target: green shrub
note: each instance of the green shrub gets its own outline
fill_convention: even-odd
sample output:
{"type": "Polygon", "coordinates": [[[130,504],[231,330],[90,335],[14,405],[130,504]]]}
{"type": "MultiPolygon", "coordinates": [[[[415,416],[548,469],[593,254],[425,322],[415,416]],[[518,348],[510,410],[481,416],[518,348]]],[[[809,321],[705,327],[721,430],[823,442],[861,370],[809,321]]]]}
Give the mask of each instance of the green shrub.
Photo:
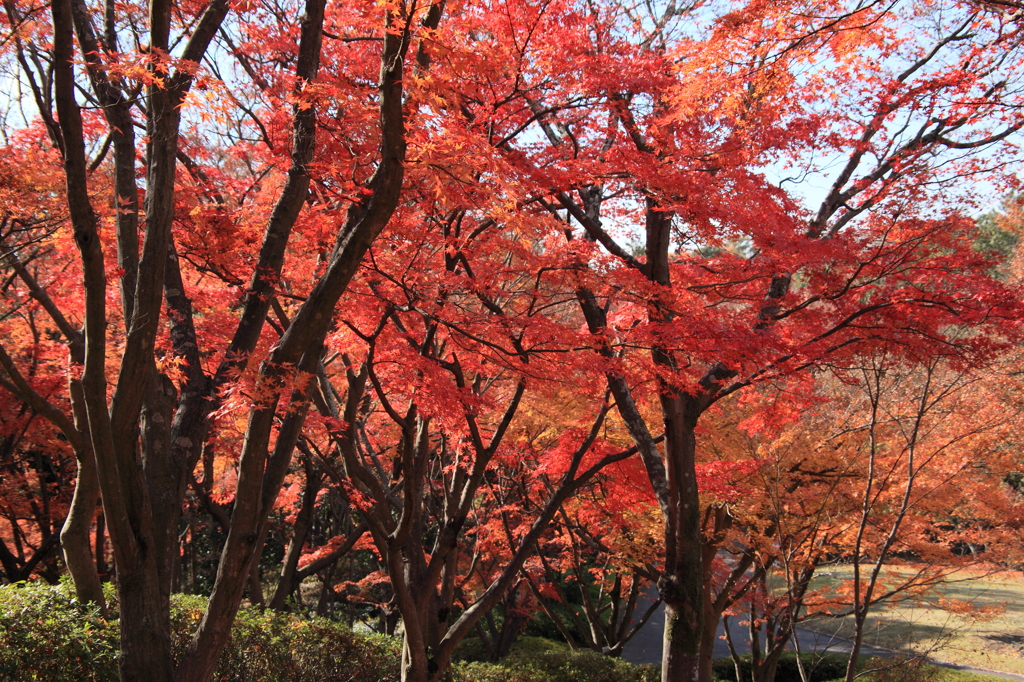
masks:
{"type": "MultiPolygon", "coordinates": [[[[103,619],[95,608],[78,604],[70,585],[19,584],[0,588],[0,682],[117,682],[118,635],[116,598],[112,590],[108,593],[109,614],[103,619]]],[[[393,638],[360,634],[336,623],[319,619],[307,620],[268,611],[241,610],[236,618],[229,644],[213,677],[218,682],[397,682],[400,677],[401,642],[393,638]]],[[[635,666],[591,652],[573,652],[563,644],[538,638],[523,638],[500,665],[466,661],[454,664],[452,677],[455,682],[654,682],[660,678],[656,668],[635,666]]],[[[174,595],[171,610],[172,649],[176,658],[181,658],[207,603],[204,597],[174,595]]]]}
{"type": "Polygon", "coordinates": [[[517,669],[476,661],[471,662],[460,662],[453,665],[453,672],[452,676],[453,682],[548,682],[546,678],[542,677],[537,671],[529,669],[517,669]]]}
{"type": "MultiPolygon", "coordinates": [[[[819,654],[803,653],[802,658],[804,667],[812,682],[828,682],[832,680],[844,678],[848,659],[846,654],[819,654]]],[[[797,682],[801,680],[795,652],[784,652],[778,663],[775,676],[776,682],[797,682]]],[[[724,682],[736,682],[735,667],[732,658],[720,658],[713,661],[713,677],[724,682]]],[[[745,680],[751,680],[751,657],[743,654],[740,658],[742,674],[745,680]]]]}
{"type": "MultiPolygon", "coordinates": [[[[334,682],[396,682],[400,676],[400,644],[392,638],[360,635],[343,626],[325,620],[303,620],[287,615],[243,609],[236,618],[229,644],[213,677],[218,682],[334,682]]],[[[82,608],[67,585],[51,587],[34,583],[0,588],[0,682],[117,682],[117,606],[112,593],[109,619],[102,619],[94,608],[82,608]]],[[[174,595],[171,610],[172,645],[175,658],[181,658],[205,607],[205,598],[174,595]]]]}
{"type": "MultiPolygon", "coordinates": [[[[214,678],[215,682],[313,682],[317,681],[396,682],[400,676],[400,644],[392,638],[358,634],[346,627],[330,621],[319,619],[308,620],[270,611],[240,610],[233,625],[230,643],[220,659],[214,678]]],[[[203,613],[206,598],[175,595],[172,605],[172,626],[174,654],[177,659],[181,656],[203,613]]]]}
{"type": "Polygon", "coordinates": [[[655,667],[634,665],[590,651],[573,651],[564,644],[543,638],[523,637],[514,645],[510,654],[493,668],[504,668],[508,673],[501,671],[486,672],[485,667],[473,668],[477,677],[462,677],[467,682],[552,682],[655,682],[660,679],[660,672],[655,667]]]}
{"type": "Polygon", "coordinates": [[[460,662],[479,662],[484,663],[489,662],[489,652],[479,637],[467,637],[457,646],[453,655],[453,661],[460,662]]]}
{"type": "Polygon", "coordinates": [[[37,583],[21,584],[0,588],[0,680],[7,682],[39,681],[52,682],[118,682],[116,661],[118,632],[116,626],[101,617],[97,609],[81,605],[67,585],[52,586],[37,583]]]}

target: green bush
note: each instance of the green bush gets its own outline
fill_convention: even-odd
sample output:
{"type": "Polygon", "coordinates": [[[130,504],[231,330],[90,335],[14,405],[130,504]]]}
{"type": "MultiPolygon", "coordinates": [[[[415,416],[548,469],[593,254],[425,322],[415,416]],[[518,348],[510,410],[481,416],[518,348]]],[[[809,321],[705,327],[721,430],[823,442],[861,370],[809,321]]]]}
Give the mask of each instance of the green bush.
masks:
{"type": "Polygon", "coordinates": [[[489,653],[481,640],[477,637],[467,637],[457,646],[453,655],[453,661],[460,662],[489,662],[489,653]]]}
{"type": "MultiPolygon", "coordinates": [[[[463,663],[456,668],[456,679],[460,682],[654,682],[660,679],[660,673],[656,667],[634,665],[590,651],[573,651],[564,644],[543,638],[523,637],[514,645],[510,654],[496,665],[490,666],[480,663],[463,663]]],[[[471,642],[466,648],[472,650],[471,642]]]]}
{"type": "Polygon", "coordinates": [[[101,617],[97,609],[81,605],[68,585],[22,584],[0,588],[0,679],[4,682],[40,681],[51,682],[117,682],[116,658],[118,633],[116,626],[101,617]]]}
{"type": "MultiPolygon", "coordinates": [[[[397,682],[400,677],[401,644],[398,639],[355,633],[347,627],[323,619],[308,620],[268,611],[241,610],[236,619],[229,644],[213,677],[218,682],[397,682]]],[[[117,682],[117,604],[113,591],[108,592],[109,614],[104,619],[95,608],[78,604],[70,585],[19,584],[0,588],[0,682],[117,682]]],[[[538,638],[523,638],[499,666],[480,662],[456,662],[452,675],[454,682],[656,682],[660,677],[656,668],[636,666],[592,652],[573,652],[562,644],[538,638]]],[[[206,598],[175,594],[171,610],[172,647],[175,656],[180,659],[203,612],[206,598]]]]}
{"type": "MultiPolygon", "coordinates": [[[[214,678],[215,682],[315,682],[320,680],[354,682],[397,682],[400,677],[400,644],[394,638],[357,634],[346,627],[330,621],[319,619],[308,620],[270,611],[240,610],[233,625],[230,643],[220,659],[214,678]]],[[[202,615],[207,599],[177,594],[172,603],[172,626],[174,654],[176,658],[181,656],[202,615]]]]}
{"type": "MultiPolygon", "coordinates": [[[[303,620],[283,614],[241,610],[236,619],[229,644],[220,661],[214,677],[217,682],[312,682],[316,681],[397,682],[400,676],[400,645],[395,639],[357,634],[343,626],[324,620],[303,620]]],[[[70,587],[24,584],[0,588],[0,682],[117,682],[118,635],[116,602],[112,602],[108,619],[102,619],[94,607],[84,608],[76,600],[70,587]]],[[[172,598],[171,621],[174,656],[181,657],[205,608],[205,598],[176,595],[172,598]]]]}
{"type": "MultiPolygon", "coordinates": [[[[808,672],[811,682],[826,682],[844,678],[848,659],[846,654],[818,654],[804,653],[802,657],[804,668],[808,672]]],[[[795,652],[784,652],[778,662],[775,678],[777,682],[797,682],[801,680],[795,652]]],[[[732,658],[720,658],[713,661],[713,677],[724,682],[736,682],[736,672],[732,658]]],[[[740,658],[742,674],[745,680],[751,679],[751,657],[743,654],[740,658]]]]}
{"type": "Polygon", "coordinates": [[[547,679],[543,677],[536,671],[528,669],[515,669],[503,666],[474,661],[456,663],[453,667],[452,682],[547,682],[547,679]]]}

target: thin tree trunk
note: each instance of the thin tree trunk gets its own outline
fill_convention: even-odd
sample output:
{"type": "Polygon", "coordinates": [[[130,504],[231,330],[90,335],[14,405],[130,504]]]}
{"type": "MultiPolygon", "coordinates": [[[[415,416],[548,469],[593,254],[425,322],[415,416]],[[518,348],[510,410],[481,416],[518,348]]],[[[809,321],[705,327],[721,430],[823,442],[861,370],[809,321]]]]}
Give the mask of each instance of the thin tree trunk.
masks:
{"type": "Polygon", "coordinates": [[[294,592],[297,585],[296,577],[298,562],[312,521],[317,495],[321,487],[321,474],[307,456],[303,461],[305,482],[300,508],[296,516],[293,532],[286,550],[281,576],[269,605],[271,609],[279,611],[284,610],[287,597],[294,592]]]}
{"type": "Polygon", "coordinates": [[[101,576],[101,580],[109,580],[108,572],[109,568],[106,558],[106,547],[105,518],[103,513],[102,504],[96,511],[95,552],[96,572],[101,576]]]}
{"type": "Polygon", "coordinates": [[[321,582],[321,588],[319,593],[315,610],[316,615],[322,617],[329,617],[333,609],[333,603],[335,594],[332,585],[335,566],[331,565],[318,576],[321,582]]]}
{"type": "Polygon", "coordinates": [[[847,669],[845,675],[845,682],[852,682],[856,677],[856,672],[863,641],[863,629],[866,618],[866,609],[862,609],[859,605],[855,607],[855,633],[853,639],[853,646],[847,664],[847,669]]]}
{"type": "Polygon", "coordinates": [[[736,678],[736,682],[744,682],[743,678],[741,660],[733,641],[727,616],[723,621],[726,640],[730,653],[734,668],[736,678]]]}
{"type": "MultiPolygon", "coordinates": [[[[78,465],[78,475],[72,503],[60,535],[65,561],[75,586],[76,595],[81,603],[96,603],[105,615],[106,609],[100,576],[100,561],[94,562],[90,545],[90,532],[93,520],[97,515],[97,502],[99,498],[99,483],[95,460],[89,443],[83,438],[82,443],[76,450],[78,465]]],[[[81,433],[87,425],[81,382],[74,378],[70,383],[70,392],[75,425],[81,433]]],[[[97,519],[97,546],[102,548],[103,518],[101,509],[97,519]]]]}
{"type": "MultiPolygon", "coordinates": [[[[257,551],[254,555],[250,565],[250,569],[247,579],[247,589],[251,605],[259,607],[260,609],[265,608],[265,601],[262,588],[260,566],[260,556],[261,552],[257,551]]],[[[263,543],[259,543],[261,549],[263,543]]]]}
{"type": "Polygon", "coordinates": [[[95,603],[105,614],[105,604],[102,587],[90,542],[90,533],[96,512],[99,493],[99,483],[91,451],[87,451],[78,462],[78,476],[71,505],[60,535],[61,545],[65,562],[74,584],[77,598],[82,603],[95,603]]]}

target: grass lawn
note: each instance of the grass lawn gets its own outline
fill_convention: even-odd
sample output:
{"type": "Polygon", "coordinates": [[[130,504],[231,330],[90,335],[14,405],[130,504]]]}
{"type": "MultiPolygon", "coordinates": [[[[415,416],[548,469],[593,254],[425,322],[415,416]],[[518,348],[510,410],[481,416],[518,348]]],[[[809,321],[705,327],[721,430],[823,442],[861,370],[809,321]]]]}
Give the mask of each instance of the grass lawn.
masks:
{"type": "Polygon", "coordinates": [[[1005,678],[976,674],[944,668],[934,668],[931,673],[926,678],[928,682],[1006,682],[1005,678]]]}
{"type": "MultiPolygon", "coordinates": [[[[891,607],[880,606],[867,618],[865,643],[892,649],[926,652],[934,659],[986,669],[1024,674],[1024,579],[1019,572],[1005,572],[984,576],[961,572],[952,577],[958,581],[943,585],[917,600],[909,600],[891,607]],[[937,606],[940,599],[970,602],[976,607],[998,607],[1001,611],[987,618],[956,615],[937,606]]],[[[812,620],[803,627],[848,638],[853,633],[853,618],[812,620]]],[[[815,580],[815,588],[828,587],[852,578],[852,570],[841,567],[824,570],[815,580]]]]}
{"type": "Polygon", "coordinates": [[[994,676],[976,674],[945,668],[939,668],[934,677],[929,678],[929,682],[1007,682],[1006,678],[994,676]]]}
{"type": "Polygon", "coordinates": [[[908,679],[919,680],[923,682],[1008,682],[1003,678],[977,674],[935,666],[930,666],[915,674],[907,675],[900,671],[893,671],[887,674],[883,673],[880,677],[869,675],[863,678],[867,682],[907,682],[908,679]]]}

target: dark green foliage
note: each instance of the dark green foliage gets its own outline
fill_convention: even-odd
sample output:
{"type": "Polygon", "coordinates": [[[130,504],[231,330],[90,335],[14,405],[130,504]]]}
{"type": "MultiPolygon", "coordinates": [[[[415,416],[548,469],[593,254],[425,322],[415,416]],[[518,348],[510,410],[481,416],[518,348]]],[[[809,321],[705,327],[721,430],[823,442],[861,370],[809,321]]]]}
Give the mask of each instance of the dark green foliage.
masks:
{"type": "MultiPolygon", "coordinates": [[[[205,513],[188,510],[186,514],[188,518],[187,522],[191,527],[186,537],[185,550],[182,562],[182,591],[207,596],[211,593],[219,561],[221,549],[227,537],[218,526],[205,513]]],[[[230,511],[230,505],[226,508],[230,511]]]]}
{"type": "MultiPolygon", "coordinates": [[[[586,639],[569,611],[584,613],[584,600],[581,586],[577,581],[563,579],[563,591],[566,598],[566,603],[552,601],[548,606],[557,614],[576,642],[585,642],[586,639]]],[[[564,637],[552,619],[542,610],[538,608],[530,617],[522,633],[525,636],[564,641],[564,637]]],[[[599,589],[592,583],[586,587],[594,600],[599,599],[599,589]]],[[[593,566],[587,565],[588,570],[593,566]]]]}
{"type": "MultiPolygon", "coordinates": [[[[344,627],[322,619],[301,620],[291,616],[243,609],[236,619],[230,643],[213,678],[219,682],[242,682],[265,680],[276,682],[391,682],[399,680],[400,642],[392,638],[359,635],[344,627]]],[[[116,602],[107,621],[93,609],[80,606],[67,585],[53,587],[37,584],[24,584],[0,588],[0,682],[116,682],[117,631],[116,602]]],[[[203,598],[176,594],[172,599],[172,638],[175,655],[181,657],[206,604],[203,598]]]]}
{"type": "Polygon", "coordinates": [[[49,682],[118,682],[116,660],[118,641],[117,626],[103,619],[95,608],[81,606],[69,585],[51,586],[38,582],[30,584],[22,583],[0,588],[0,682],[26,682],[34,680],[49,682]]]}
{"type": "Polygon", "coordinates": [[[463,662],[484,662],[488,661],[488,650],[482,641],[477,637],[470,637],[463,640],[454,651],[453,660],[463,662]]]}
{"type": "MultiPolygon", "coordinates": [[[[823,655],[806,653],[802,656],[805,669],[809,675],[811,682],[827,682],[845,677],[848,656],[843,654],[829,654],[823,655]]],[[[795,653],[785,651],[778,662],[775,678],[776,682],[800,682],[801,679],[795,653]]],[[[734,664],[732,658],[720,658],[713,661],[713,677],[723,682],[737,682],[734,664]]],[[[742,673],[745,681],[751,680],[750,655],[740,656],[742,673]]]]}
{"type": "MultiPolygon", "coordinates": [[[[221,658],[213,680],[217,682],[245,682],[263,680],[278,682],[317,682],[321,681],[356,682],[397,682],[400,677],[400,642],[392,638],[354,633],[347,627],[322,619],[299,619],[291,615],[255,610],[240,610],[234,624],[229,645],[221,658]]],[[[175,658],[182,654],[203,613],[205,598],[176,596],[172,604],[172,633],[175,658]]]]}
{"type": "Polygon", "coordinates": [[[973,248],[979,251],[997,253],[1003,260],[1007,260],[1012,256],[1020,237],[1016,232],[1005,228],[1000,222],[1000,213],[989,213],[977,218],[978,235],[973,248]]]}
{"type": "MultiPolygon", "coordinates": [[[[581,651],[572,651],[564,644],[550,640],[532,637],[523,637],[514,645],[510,654],[495,666],[476,662],[462,664],[456,669],[455,682],[657,682],[660,678],[660,670],[652,666],[637,666],[587,650],[581,651]]],[[[473,645],[470,639],[462,656],[468,658],[472,655],[473,645]]]]}
{"type": "MultiPolygon", "coordinates": [[[[229,646],[222,657],[214,677],[217,682],[397,682],[400,677],[400,639],[356,633],[342,625],[323,619],[304,619],[268,611],[241,610],[236,618],[229,646]]],[[[37,583],[0,587],[0,682],[116,682],[118,636],[116,595],[108,589],[109,616],[105,620],[95,609],[79,605],[69,584],[51,586],[37,583]]],[[[660,677],[656,668],[635,666],[591,652],[574,652],[561,644],[537,638],[525,638],[500,665],[459,662],[453,671],[454,682],[656,682],[660,677]]],[[[175,656],[180,658],[203,612],[205,598],[175,594],[171,607],[172,640],[175,656]]]]}
{"type": "Polygon", "coordinates": [[[1012,194],[1004,198],[1001,209],[982,215],[976,220],[977,234],[973,247],[977,251],[995,256],[998,264],[989,271],[990,275],[1001,280],[1007,277],[1009,265],[1017,248],[1020,237],[1019,210],[1016,206],[1018,200],[1012,194]],[[1015,220],[1012,216],[1018,216],[1015,220]]]}

